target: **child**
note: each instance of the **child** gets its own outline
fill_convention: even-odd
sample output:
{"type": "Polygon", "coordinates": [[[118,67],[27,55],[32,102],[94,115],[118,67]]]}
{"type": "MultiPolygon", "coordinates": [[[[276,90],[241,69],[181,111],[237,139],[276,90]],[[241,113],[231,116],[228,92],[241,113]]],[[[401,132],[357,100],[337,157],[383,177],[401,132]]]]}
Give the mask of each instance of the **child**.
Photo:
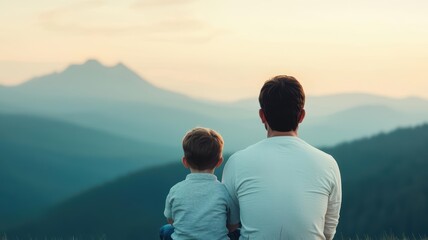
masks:
{"type": "Polygon", "coordinates": [[[238,233],[233,231],[238,227],[239,221],[239,214],[237,206],[233,204],[231,199],[223,184],[219,182],[214,174],[214,170],[221,165],[223,160],[222,153],[224,143],[222,137],[216,131],[206,128],[194,128],[184,136],[183,143],[184,156],[181,161],[185,167],[190,169],[191,174],[188,174],[185,180],[178,183],[171,188],[166,200],[166,204],[164,214],[169,224],[162,227],[160,232],[161,240],[168,239],[199,239],[222,240],[229,239],[229,235],[233,239],[238,233]],[[234,233],[227,235],[229,231],[234,233]]]}

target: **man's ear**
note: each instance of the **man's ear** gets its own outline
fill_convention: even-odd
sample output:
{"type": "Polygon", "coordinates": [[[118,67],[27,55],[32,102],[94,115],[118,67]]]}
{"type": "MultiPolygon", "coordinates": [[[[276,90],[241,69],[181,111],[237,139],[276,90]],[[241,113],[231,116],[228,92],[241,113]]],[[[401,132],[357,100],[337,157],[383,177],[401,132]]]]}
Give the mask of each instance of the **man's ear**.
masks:
{"type": "Polygon", "coordinates": [[[223,157],[220,157],[220,158],[215,167],[217,168],[217,167],[221,166],[221,165],[223,162],[223,157]]]}
{"type": "Polygon", "coordinates": [[[301,123],[304,119],[305,117],[305,109],[302,109],[299,117],[299,122],[297,123],[301,123]]]}
{"type": "Polygon", "coordinates": [[[189,168],[189,165],[186,158],[184,156],[182,159],[182,164],[183,164],[185,168],[189,168]]]}
{"type": "Polygon", "coordinates": [[[261,120],[264,125],[266,131],[267,129],[267,132],[269,128],[270,128],[267,121],[264,111],[261,109],[259,109],[259,116],[261,120]]]}
{"type": "Polygon", "coordinates": [[[259,109],[259,116],[262,122],[262,123],[266,124],[266,118],[263,110],[261,109],[259,109]]]}

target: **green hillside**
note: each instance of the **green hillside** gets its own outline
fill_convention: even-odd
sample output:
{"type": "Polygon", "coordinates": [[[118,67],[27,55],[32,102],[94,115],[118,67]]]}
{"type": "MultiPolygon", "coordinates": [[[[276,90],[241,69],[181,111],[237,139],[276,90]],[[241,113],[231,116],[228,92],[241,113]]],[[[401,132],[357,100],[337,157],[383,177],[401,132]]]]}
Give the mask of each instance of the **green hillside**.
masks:
{"type": "Polygon", "coordinates": [[[33,223],[25,226],[15,231],[7,232],[9,237],[20,236],[21,238],[27,236],[27,233],[34,237],[40,236],[61,237],[78,236],[84,239],[88,239],[93,236],[101,236],[105,235],[110,239],[158,239],[158,228],[165,223],[163,212],[165,198],[171,186],[184,178],[188,171],[178,163],[145,170],[122,178],[112,182],[108,183],[72,198],[58,206],[50,210],[44,217],[33,223]]]}
{"type": "Polygon", "coordinates": [[[343,189],[343,203],[339,230],[345,235],[360,234],[377,235],[383,231],[400,235],[405,232],[408,236],[421,234],[423,236],[428,234],[428,222],[426,218],[428,210],[428,124],[413,128],[402,128],[388,134],[381,134],[375,137],[348,143],[326,150],[336,158],[342,173],[343,189]]]}
{"type": "MultiPolygon", "coordinates": [[[[391,233],[400,236],[404,233],[410,236],[428,235],[428,223],[425,219],[428,213],[428,176],[426,172],[428,168],[428,124],[414,128],[400,129],[388,134],[382,134],[374,137],[340,145],[334,148],[325,150],[333,155],[337,160],[341,169],[343,184],[343,202],[340,222],[338,230],[338,236],[368,235],[373,236],[391,233]]],[[[159,227],[166,222],[163,215],[164,200],[171,186],[185,177],[187,171],[179,163],[170,165],[143,170],[83,193],[53,208],[42,219],[8,232],[8,236],[24,235],[41,236],[93,236],[104,235],[109,239],[157,239],[159,227]]]]}
{"type": "Polygon", "coordinates": [[[140,168],[164,162],[176,156],[177,151],[161,146],[139,142],[82,127],[48,119],[21,115],[0,115],[0,230],[9,226],[43,210],[52,204],[65,199],[81,191],[140,168]]]}

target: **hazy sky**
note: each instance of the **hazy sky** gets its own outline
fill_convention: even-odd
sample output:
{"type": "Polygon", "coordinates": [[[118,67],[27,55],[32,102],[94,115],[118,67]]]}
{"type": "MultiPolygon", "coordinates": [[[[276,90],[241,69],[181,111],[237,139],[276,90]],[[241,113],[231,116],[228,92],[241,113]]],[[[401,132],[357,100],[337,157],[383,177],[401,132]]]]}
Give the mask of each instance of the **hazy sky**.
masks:
{"type": "Polygon", "coordinates": [[[305,0],[297,1],[277,0],[256,1],[246,0],[123,0],[119,1],[99,0],[37,0],[17,0],[13,1],[0,1],[0,84],[8,85],[20,83],[32,77],[62,70],[70,63],[81,63],[90,58],[95,58],[108,65],[123,62],[155,85],[197,97],[221,100],[232,100],[257,95],[260,87],[265,80],[277,74],[293,75],[301,81],[308,95],[317,95],[344,92],[366,92],[398,97],[409,96],[428,97],[428,0],[352,0],[305,0]]]}

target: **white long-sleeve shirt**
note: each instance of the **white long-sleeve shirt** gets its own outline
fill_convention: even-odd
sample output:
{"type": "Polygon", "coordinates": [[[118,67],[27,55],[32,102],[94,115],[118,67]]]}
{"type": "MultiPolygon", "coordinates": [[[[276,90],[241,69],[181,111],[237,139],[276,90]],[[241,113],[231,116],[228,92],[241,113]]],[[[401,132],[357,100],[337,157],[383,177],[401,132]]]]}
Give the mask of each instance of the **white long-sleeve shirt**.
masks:
{"type": "Polygon", "coordinates": [[[235,203],[239,206],[242,226],[241,231],[241,239],[261,240],[266,239],[302,239],[306,240],[315,239],[329,240],[333,238],[337,227],[341,203],[341,182],[339,169],[333,157],[313,147],[297,137],[289,136],[279,136],[265,139],[231,156],[225,166],[222,180],[235,203]]]}

